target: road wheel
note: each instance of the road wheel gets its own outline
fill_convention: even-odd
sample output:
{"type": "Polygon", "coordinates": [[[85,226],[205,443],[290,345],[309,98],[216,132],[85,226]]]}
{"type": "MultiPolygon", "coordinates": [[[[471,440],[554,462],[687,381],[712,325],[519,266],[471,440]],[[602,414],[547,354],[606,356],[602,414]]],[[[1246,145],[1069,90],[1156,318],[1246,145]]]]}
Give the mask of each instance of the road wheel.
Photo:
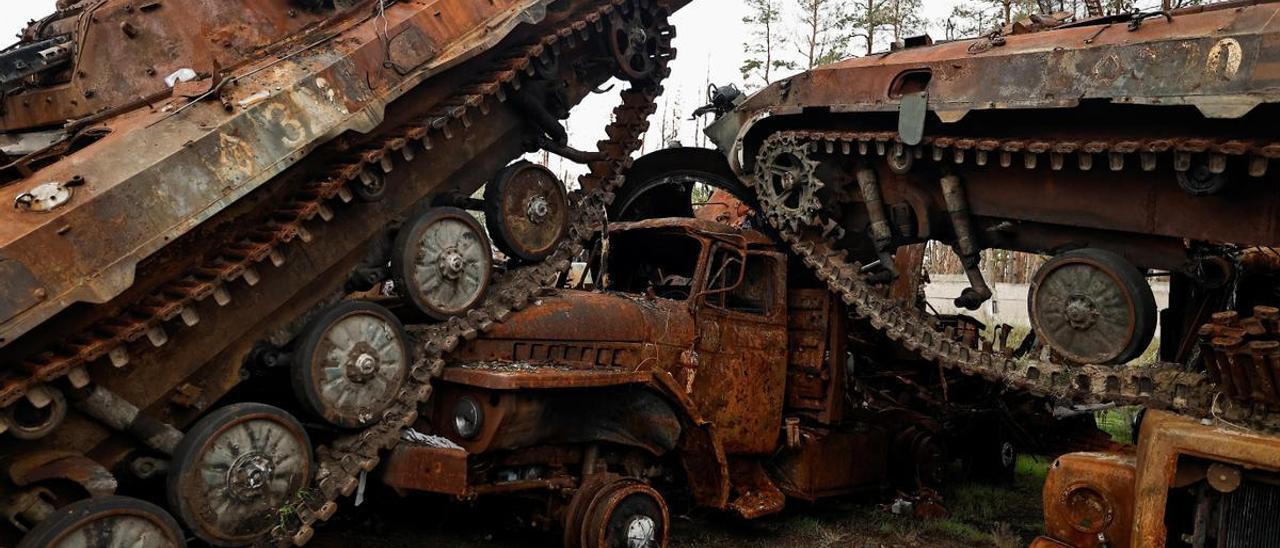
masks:
{"type": "Polygon", "coordinates": [[[169,505],[197,537],[211,545],[220,546],[241,546],[261,541],[280,520],[277,510],[295,502],[291,500],[308,482],[313,472],[314,464],[309,437],[296,419],[281,409],[258,403],[239,403],[220,408],[197,422],[186,434],[175,451],[167,483],[169,505]]]}
{"type": "Polygon", "coordinates": [[[156,505],[137,499],[121,496],[108,496],[81,500],[58,510],[31,530],[18,544],[18,548],[113,548],[124,546],[135,548],[184,548],[186,544],[182,530],[172,516],[156,505]]]}
{"type": "Polygon", "coordinates": [[[564,184],[547,168],[522,160],[502,170],[485,188],[485,218],[489,233],[495,237],[497,247],[509,256],[525,262],[538,262],[551,255],[567,233],[570,221],[568,196],[564,184]]]}
{"type": "Polygon", "coordinates": [[[1152,290],[1139,270],[1118,254],[1100,249],[1081,249],[1056,256],[1038,270],[1031,284],[1028,300],[1030,317],[1037,336],[1070,362],[1082,364],[1120,364],[1140,356],[1152,340],[1157,320],[1157,312],[1152,290]]]}
{"type": "Polygon", "coordinates": [[[394,400],[406,382],[410,358],[405,331],[399,320],[388,310],[376,304],[362,301],[342,301],[312,322],[303,336],[292,361],[292,377],[294,390],[299,400],[314,414],[337,426],[345,428],[360,428],[375,422],[394,400]]]}
{"type": "Polygon", "coordinates": [[[442,320],[465,313],[481,303],[490,280],[492,261],[492,253],[489,240],[479,222],[464,210],[451,207],[441,207],[431,209],[406,223],[398,233],[393,247],[392,270],[396,287],[418,309],[433,319],[442,320]]]}

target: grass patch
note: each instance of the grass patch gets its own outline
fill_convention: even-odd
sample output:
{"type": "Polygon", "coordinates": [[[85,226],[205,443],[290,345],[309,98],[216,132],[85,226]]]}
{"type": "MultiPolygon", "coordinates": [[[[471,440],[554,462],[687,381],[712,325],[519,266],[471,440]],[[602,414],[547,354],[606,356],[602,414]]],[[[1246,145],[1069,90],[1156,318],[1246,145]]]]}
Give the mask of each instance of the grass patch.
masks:
{"type": "Polygon", "coordinates": [[[1129,406],[1100,411],[1094,414],[1098,428],[1106,433],[1117,443],[1132,444],[1136,441],[1133,438],[1132,425],[1140,408],[1135,406],[1129,406]]]}

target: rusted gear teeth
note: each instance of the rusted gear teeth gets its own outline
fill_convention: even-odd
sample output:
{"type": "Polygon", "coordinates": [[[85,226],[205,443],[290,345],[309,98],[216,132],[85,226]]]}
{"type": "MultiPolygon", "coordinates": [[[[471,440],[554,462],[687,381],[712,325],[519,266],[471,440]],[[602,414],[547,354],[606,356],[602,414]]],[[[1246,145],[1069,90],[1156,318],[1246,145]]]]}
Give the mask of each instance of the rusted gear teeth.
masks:
{"type": "Polygon", "coordinates": [[[816,193],[824,186],[815,173],[818,163],[809,158],[807,146],[793,137],[784,137],[776,147],[762,149],[756,165],[755,188],[762,206],[771,219],[810,222],[822,206],[816,193]]]}
{"type": "MultiPolygon", "coordinates": [[[[359,476],[377,466],[380,451],[391,448],[398,442],[401,431],[415,419],[418,406],[430,397],[432,380],[442,373],[449,354],[463,342],[482,334],[511,315],[512,311],[535,305],[570,265],[600,222],[600,210],[613,201],[614,191],[623,183],[621,172],[631,164],[630,156],[639,148],[643,134],[648,128],[647,117],[656,111],[656,100],[662,91],[660,80],[668,74],[667,63],[674,58],[674,50],[668,48],[672,32],[664,34],[663,51],[667,53],[659,57],[655,79],[634,84],[621,94],[622,102],[613,110],[612,123],[605,129],[609,139],[598,142],[597,149],[607,156],[607,160],[592,163],[589,173],[578,178],[583,191],[571,194],[571,240],[560,246],[543,262],[508,271],[492,283],[482,306],[463,317],[456,317],[446,322],[410,328],[417,350],[408,385],[382,421],[358,433],[349,435],[317,450],[320,470],[309,492],[320,494],[304,500],[307,512],[290,512],[272,532],[269,542],[278,545],[298,545],[310,540],[317,516],[331,516],[337,497],[350,495],[359,483],[359,476]]],[[[622,0],[617,0],[612,4],[595,10],[547,35],[559,36],[576,31],[589,33],[594,26],[587,24],[608,15],[622,0]]],[[[651,11],[660,24],[666,26],[666,13],[655,2],[636,2],[639,8],[651,11]]],[[[558,54],[535,47],[522,51],[526,63],[537,55],[558,54]]],[[[469,89],[482,89],[482,84],[469,89]]]]}
{"type": "MultiPolygon", "coordinates": [[[[1120,367],[1101,365],[1065,365],[1031,357],[1013,358],[985,346],[977,349],[950,336],[925,312],[896,303],[875,288],[853,263],[824,235],[837,220],[787,207],[775,208],[776,200],[765,200],[768,184],[762,178],[779,171],[779,166],[756,165],[749,185],[760,195],[764,215],[807,266],[860,317],[905,348],[949,370],[1003,384],[1012,389],[1073,404],[1110,403],[1156,407],[1195,417],[1219,419],[1228,424],[1266,431],[1280,431],[1280,414],[1275,413],[1280,396],[1280,357],[1267,337],[1258,343],[1226,341],[1206,349],[1218,369],[1211,368],[1212,375],[1191,371],[1183,364],[1162,362],[1120,367]],[[1259,364],[1267,363],[1273,384],[1252,383],[1244,398],[1225,385],[1244,373],[1263,378],[1259,364]],[[1246,360],[1240,352],[1248,353],[1249,368],[1233,366],[1246,360]]],[[[1009,154],[1005,167],[1012,167],[1014,153],[1025,159],[1018,167],[1033,167],[1039,157],[1068,153],[1107,155],[1107,162],[1122,164],[1126,159],[1153,162],[1140,156],[1145,152],[1189,149],[1268,159],[1273,158],[1276,144],[1202,140],[1087,142],[1028,142],[937,137],[928,139],[922,147],[902,153],[916,155],[932,148],[936,160],[950,159],[961,163],[967,157],[983,165],[989,153],[1009,154]]],[[[868,156],[901,144],[894,133],[783,131],[766,138],[757,157],[760,164],[801,152],[807,156],[814,151],[868,156]]],[[[1247,322],[1255,330],[1274,327],[1280,335],[1280,313],[1265,307],[1247,322]]],[[[786,169],[800,164],[791,160],[786,169]]]]}

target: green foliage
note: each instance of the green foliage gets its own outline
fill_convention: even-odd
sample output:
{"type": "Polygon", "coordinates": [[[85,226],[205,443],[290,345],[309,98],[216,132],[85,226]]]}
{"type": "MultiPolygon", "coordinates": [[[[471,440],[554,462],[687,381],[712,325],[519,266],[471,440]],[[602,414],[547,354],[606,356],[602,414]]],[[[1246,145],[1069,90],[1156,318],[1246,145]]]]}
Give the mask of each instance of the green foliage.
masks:
{"type": "Polygon", "coordinates": [[[810,69],[820,65],[832,63],[846,57],[848,48],[853,38],[848,32],[850,16],[843,0],[795,0],[799,26],[796,46],[801,58],[801,66],[810,69]]]}
{"type": "Polygon", "coordinates": [[[781,7],[778,0],[746,0],[745,5],[748,15],[743,18],[743,22],[751,29],[750,39],[743,44],[746,57],[740,69],[744,83],[749,90],[758,84],[766,86],[772,83],[776,71],[788,68],[791,64],[779,57],[785,40],[781,29],[782,21],[781,7]]]}

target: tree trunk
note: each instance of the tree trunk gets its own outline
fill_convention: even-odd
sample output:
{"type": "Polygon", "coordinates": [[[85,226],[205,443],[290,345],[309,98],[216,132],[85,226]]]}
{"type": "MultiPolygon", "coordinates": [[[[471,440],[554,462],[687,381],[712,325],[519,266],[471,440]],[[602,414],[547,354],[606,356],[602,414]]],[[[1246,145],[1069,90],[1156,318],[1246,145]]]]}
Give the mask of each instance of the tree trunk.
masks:
{"type": "Polygon", "coordinates": [[[771,58],[773,44],[772,39],[771,30],[772,18],[767,16],[764,20],[765,28],[765,42],[764,46],[765,50],[764,77],[766,87],[771,84],[771,67],[772,63],[771,58]]]}
{"type": "Polygon", "coordinates": [[[874,37],[876,25],[876,18],[874,13],[875,7],[875,0],[867,0],[867,13],[866,52],[869,56],[872,53],[874,44],[874,37]]]}

